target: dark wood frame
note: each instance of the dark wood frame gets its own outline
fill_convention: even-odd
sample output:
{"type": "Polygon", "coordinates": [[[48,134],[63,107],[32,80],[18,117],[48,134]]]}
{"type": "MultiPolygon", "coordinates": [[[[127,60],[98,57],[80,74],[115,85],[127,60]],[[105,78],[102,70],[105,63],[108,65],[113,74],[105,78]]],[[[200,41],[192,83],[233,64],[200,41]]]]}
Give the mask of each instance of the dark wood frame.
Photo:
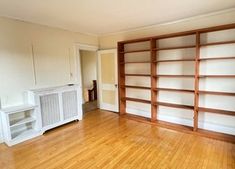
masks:
{"type": "Polygon", "coordinates": [[[192,131],[192,133],[197,133],[197,135],[202,135],[219,139],[231,141],[235,141],[235,136],[231,135],[198,129],[198,116],[199,112],[208,112],[233,116],[235,116],[235,111],[231,111],[216,109],[201,107],[199,107],[199,95],[204,94],[222,95],[229,96],[235,96],[235,93],[224,92],[206,91],[199,91],[199,82],[200,78],[235,78],[235,75],[199,75],[199,66],[201,61],[208,60],[235,59],[235,57],[202,58],[200,58],[200,48],[206,46],[217,45],[230,44],[235,43],[235,41],[225,41],[212,43],[202,44],[200,42],[200,34],[205,33],[216,31],[231,29],[235,29],[235,23],[231,24],[219,26],[188,31],[169,34],[137,39],[118,42],[118,59],[119,81],[119,97],[120,102],[119,106],[120,114],[133,119],[145,122],[149,122],[152,124],[158,124],[164,127],[175,126],[170,128],[175,129],[179,129],[185,131],[192,131]],[[159,121],[157,118],[157,114],[158,106],[164,106],[183,109],[189,109],[194,111],[193,123],[193,127],[184,126],[166,122],[159,121]],[[195,62],[195,75],[158,75],[156,72],[158,62],[189,62],[195,62]],[[187,92],[194,93],[194,105],[182,105],[162,102],[158,102],[157,99],[158,91],[161,90],[179,92],[187,92]],[[194,78],[194,90],[178,89],[158,88],[156,87],[157,81],[159,77],[176,78],[194,78]],[[183,49],[185,48],[195,48],[196,54],[194,59],[165,60],[156,60],[158,53],[158,51],[162,50],[183,49]],[[162,48],[158,48],[158,40],[163,39],[184,36],[189,35],[195,35],[197,44],[193,45],[162,48]],[[126,113],[126,100],[148,104],[151,104],[151,117],[150,119],[143,117],[132,115],[126,113]],[[147,63],[151,64],[151,74],[125,74],[125,64],[134,64],[137,63],[147,63]],[[125,76],[138,76],[142,77],[145,76],[151,78],[151,87],[129,86],[125,85],[125,76]],[[126,97],[126,88],[133,88],[147,90],[151,90],[151,100],[146,100],[126,97]],[[135,62],[125,62],[125,53],[135,53],[138,52],[151,52],[151,61],[135,62]],[[136,43],[139,42],[150,42],[150,49],[128,51],[124,51],[124,44],[136,43]]]}

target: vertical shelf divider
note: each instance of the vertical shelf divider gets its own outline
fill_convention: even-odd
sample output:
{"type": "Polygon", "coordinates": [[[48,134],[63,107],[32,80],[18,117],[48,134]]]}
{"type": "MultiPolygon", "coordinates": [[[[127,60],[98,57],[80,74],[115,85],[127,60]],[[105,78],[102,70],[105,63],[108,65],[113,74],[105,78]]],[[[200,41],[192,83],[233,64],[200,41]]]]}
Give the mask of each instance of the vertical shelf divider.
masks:
{"type": "Polygon", "coordinates": [[[151,121],[154,122],[157,120],[157,113],[158,107],[155,103],[157,102],[157,91],[155,91],[155,90],[157,83],[157,78],[155,78],[157,73],[156,74],[157,70],[157,62],[155,62],[157,58],[157,51],[153,49],[156,49],[157,45],[156,43],[156,39],[151,39],[150,44],[151,42],[151,121]]]}
{"type": "Polygon", "coordinates": [[[199,92],[198,94],[199,86],[199,67],[200,51],[200,33],[198,32],[196,32],[196,47],[195,64],[195,74],[194,91],[194,115],[193,120],[194,118],[193,129],[195,131],[197,131],[198,127],[198,114],[199,98],[199,92]]]}
{"type": "Polygon", "coordinates": [[[125,64],[120,64],[125,62],[124,49],[124,44],[122,43],[118,43],[118,70],[119,68],[118,72],[119,72],[118,78],[119,86],[118,84],[119,88],[119,107],[120,115],[124,115],[126,112],[126,100],[121,98],[127,97],[126,96],[126,89],[121,86],[124,86],[125,84],[125,64]]]}

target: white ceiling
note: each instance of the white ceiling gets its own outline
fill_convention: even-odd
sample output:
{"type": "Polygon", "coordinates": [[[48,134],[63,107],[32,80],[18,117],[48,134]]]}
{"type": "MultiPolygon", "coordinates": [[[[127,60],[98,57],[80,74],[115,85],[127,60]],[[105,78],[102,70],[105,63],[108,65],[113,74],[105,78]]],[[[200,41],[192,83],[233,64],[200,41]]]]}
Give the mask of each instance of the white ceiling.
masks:
{"type": "Polygon", "coordinates": [[[173,21],[198,15],[210,13],[235,7],[235,0],[0,0],[0,15],[34,23],[57,27],[73,31],[85,33],[89,33],[98,35],[122,31],[157,24],[173,21]]]}

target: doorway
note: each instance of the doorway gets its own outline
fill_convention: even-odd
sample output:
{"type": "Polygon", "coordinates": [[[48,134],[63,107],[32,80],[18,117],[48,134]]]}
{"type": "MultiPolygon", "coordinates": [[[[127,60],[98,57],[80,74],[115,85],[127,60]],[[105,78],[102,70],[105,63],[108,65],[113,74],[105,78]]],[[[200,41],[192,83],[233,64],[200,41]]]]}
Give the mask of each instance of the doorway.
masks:
{"type": "Polygon", "coordinates": [[[97,101],[98,99],[97,94],[98,96],[97,89],[97,56],[96,51],[82,50],[80,50],[80,57],[81,65],[82,83],[83,102],[83,112],[85,113],[94,110],[98,108],[98,103],[97,101]]]}
{"type": "Polygon", "coordinates": [[[77,55],[76,60],[77,66],[77,80],[80,87],[80,92],[82,93],[81,98],[83,106],[83,111],[84,115],[87,112],[98,108],[115,112],[119,112],[118,84],[117,61],[117,49],[103,50],[98,51],[98,47],[94,46],[80,44],[76,44],[76,51],[77,55]]]}

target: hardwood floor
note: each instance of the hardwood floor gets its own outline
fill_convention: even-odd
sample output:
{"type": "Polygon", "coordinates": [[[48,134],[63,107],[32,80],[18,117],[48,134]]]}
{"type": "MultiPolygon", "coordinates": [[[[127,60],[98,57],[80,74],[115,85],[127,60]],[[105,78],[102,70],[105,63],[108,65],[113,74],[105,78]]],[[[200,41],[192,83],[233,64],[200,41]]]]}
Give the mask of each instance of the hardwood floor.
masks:
{"type": "Polygon", "coordinates": [[[65,169],[81,169],[106,168],[110,169],[115,168],[127,169],[131,168],[135,169],[140,168],[151,168],[155,169],[159,168],[200,169],[235,169],[235,144],[211,139],[158,127],[143,123],[138,122],[124,118],[120,118],[117,114],[105,111],[98,110],[87,113],[83,121],[72,123],[48,132],[44,135],[34,139],[9,148],[3,144],[0,145],[0,169],[65,169]]]}

